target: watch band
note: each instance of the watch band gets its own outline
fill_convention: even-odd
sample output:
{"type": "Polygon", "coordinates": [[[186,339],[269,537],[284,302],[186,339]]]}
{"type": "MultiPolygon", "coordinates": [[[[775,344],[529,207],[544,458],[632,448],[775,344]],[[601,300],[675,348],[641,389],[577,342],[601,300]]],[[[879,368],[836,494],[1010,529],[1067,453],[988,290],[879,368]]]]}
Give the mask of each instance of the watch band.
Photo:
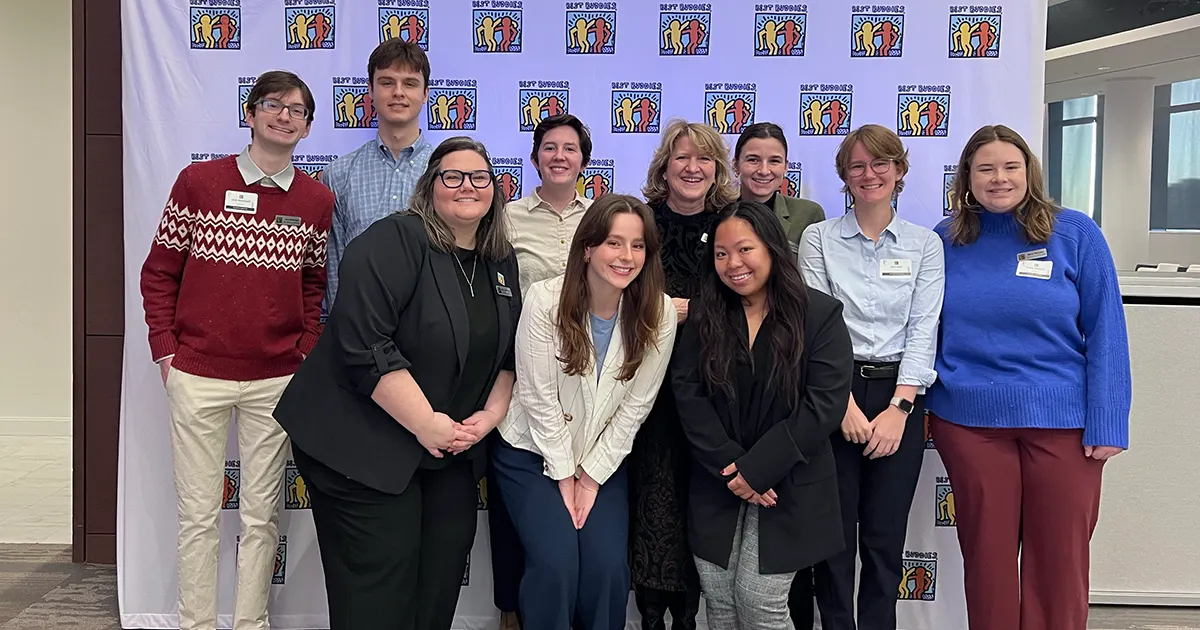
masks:
{"type": "Polygon", "coordinates": [[[890,405],[895,406],[906,414],[911,414],[914,407],[913,403],[901,397],[895,397],[890,400],[890,405]]]}

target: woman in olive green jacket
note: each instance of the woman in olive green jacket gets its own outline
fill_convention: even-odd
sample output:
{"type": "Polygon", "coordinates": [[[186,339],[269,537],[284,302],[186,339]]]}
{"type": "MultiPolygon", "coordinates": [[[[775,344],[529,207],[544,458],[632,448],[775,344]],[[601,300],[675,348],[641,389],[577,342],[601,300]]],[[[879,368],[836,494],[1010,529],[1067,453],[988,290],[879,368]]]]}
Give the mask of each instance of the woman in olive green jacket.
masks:
{"type": "Polygon", "coordinates": [[[774,123],[764,122],[750,125],[742,132],[735,145],[733,168],[740,181],[740,199],[761,202],[771,208],[780,219],[794,254],[798,254],[798,245],[804,230],[808,225],[825,220],[824,210],[816,202],[796,197],[799,191],[794,183],[786,177],[788,167],[786,138],[781,128],[774,123]]]}

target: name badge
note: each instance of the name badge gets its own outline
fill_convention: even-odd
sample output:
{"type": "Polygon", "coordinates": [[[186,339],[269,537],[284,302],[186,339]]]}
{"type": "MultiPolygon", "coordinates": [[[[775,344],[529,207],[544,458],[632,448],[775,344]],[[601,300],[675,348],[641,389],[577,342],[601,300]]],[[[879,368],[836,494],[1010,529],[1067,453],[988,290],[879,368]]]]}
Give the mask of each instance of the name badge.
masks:
{"type": "Polygon", "coordinates": [[[225,194],[225,200],[224,207],[226,211],[247,214],[256,214],[258,196],[256,193],[227,190],[225,194]]]}
{"type": "Polygon", "coordinates": [[[1046,258],[1048,255],[1047,249],[1041,248],[1018,254],[1018,261],[1031,260],[1037,260],[1046,258]]]}
{"type": "Polygon", "coordinates": [[[296,216],[277,215],[274,222],[276,225],[299,226],[302,224],[301,218],[296,216]]]}
{"type": "Polygon", "coordinates": [[[880,277],[885,278],[908,278],[912,277],[912,261],[909,259],[880,259],[880,277]]]}
{"type": "Polygon", "coordinates": [[[505,286],[499,285],[494,286],[499,296],[511,298],[513,295],[511,288],[505,286]]]}
{"type": "Polygon", "coordinates": [[[1021,260],[1018,264],[1016,274],[1017,276],[1047,280],[1051,278],[1052,273],[1053,261],[1047,260],[1021,260]]]}

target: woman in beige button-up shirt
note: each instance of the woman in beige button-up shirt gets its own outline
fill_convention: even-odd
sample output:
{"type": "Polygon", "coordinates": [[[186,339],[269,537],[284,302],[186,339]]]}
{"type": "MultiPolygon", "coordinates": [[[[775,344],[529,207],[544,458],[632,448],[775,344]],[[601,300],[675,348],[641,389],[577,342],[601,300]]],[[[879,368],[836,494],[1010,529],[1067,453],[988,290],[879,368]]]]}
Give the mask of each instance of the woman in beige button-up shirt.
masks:
{"type": "Polygon", "coordinates": [[[628,564],[628,482],[623,462],[658,393],[674,343],[677,316],[664,290],[664,277],[659,256],[660,241],[650,208],[631,196],[609,194],[597,201],[585,214],[571,244],[565,275],[532,284],[526,289],[516,345],[517,386],[492,457],[497,486],[525,550],[525,568],[519,598],[524,630],[563,630],[577,619],[587,628],[623,628],[630,584],[628,564]]]}

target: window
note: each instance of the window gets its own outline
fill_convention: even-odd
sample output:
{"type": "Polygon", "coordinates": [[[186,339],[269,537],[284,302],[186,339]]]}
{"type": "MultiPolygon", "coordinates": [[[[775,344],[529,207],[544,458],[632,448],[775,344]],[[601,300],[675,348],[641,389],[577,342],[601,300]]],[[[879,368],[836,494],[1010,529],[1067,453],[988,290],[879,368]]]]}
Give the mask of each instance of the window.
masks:
{"type": "Polygon", "coordinates": [[[1047,136],[1047,158],[1045,168],[1047,174],[1049,193],[1060,205],[1086,213],[1099,223],[1100,208],[1103,102],[1103,96],[1093,95],[1049,104],[1049,132],[1047,136]]]}
{"type": "Polygon", "coordinates": [[[1151,184],[1151,203],[1150,226],[1151,230],[1200,230],[1200,79],[1155,87],[1155,100],[1151,184]]]}

